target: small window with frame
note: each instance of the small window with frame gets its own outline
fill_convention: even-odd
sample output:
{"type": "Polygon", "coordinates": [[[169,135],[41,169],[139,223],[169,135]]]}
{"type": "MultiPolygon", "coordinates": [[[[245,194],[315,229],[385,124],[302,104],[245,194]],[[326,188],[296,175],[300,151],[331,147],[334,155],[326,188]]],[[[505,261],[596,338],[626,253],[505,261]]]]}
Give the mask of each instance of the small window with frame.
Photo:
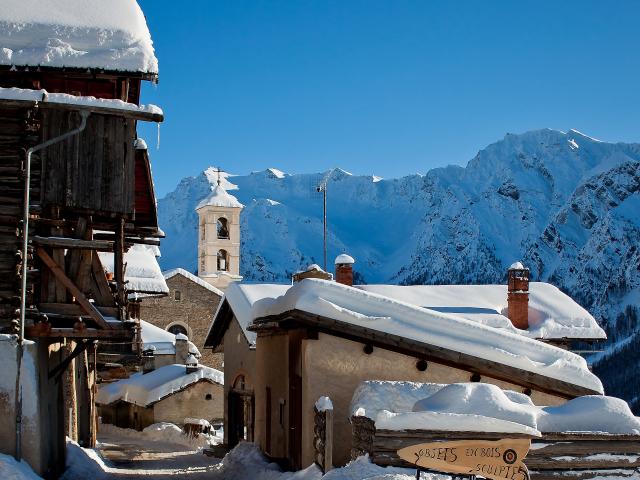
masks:
{"type": "Polygon", "coordinates": [[[178,302],[181,301],[181,291],[179,290],[175,290],[174,293],[174,301],[178,302]]]}

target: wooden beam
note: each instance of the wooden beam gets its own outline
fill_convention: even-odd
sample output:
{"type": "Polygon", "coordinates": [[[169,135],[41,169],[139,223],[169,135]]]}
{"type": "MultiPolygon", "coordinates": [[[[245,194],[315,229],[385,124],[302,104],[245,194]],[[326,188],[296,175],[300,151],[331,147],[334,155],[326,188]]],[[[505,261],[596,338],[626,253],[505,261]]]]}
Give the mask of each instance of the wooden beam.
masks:
{"type": "Polygon", "coordinates": [[[131,330],[123,328],[113,328],[109,330],[104,330],[89,328],[82,330],[75,330],[72,328],[53,328],[49,331],[45,332],[39,331],[33,327],[28,327],[26,331],[27,336],[31,338],[43,337],[52,338],[85,338],[89,339],[94,338],[100,339],[121,340],[131,340],[133,336],[133,332],[131,330]]]}
{"type": "Polygon", "coordinates": [[[69,291],[80,305],[97,324],[104,329],[112,329],[113,327],[108,323],[97,309],[78,288],[66,275],[62,269],[48,254],[42,247],[38,247],[35,252],[54,275],[69,291]]]}
{"type": "Polygon", "coordinates": [[[34,236],[32,239],[35,244],[54,248],[77,249],[81,249],[101,251],[109,252],[113,251],[114,242],[106,240],[87,240],[71,238],[34,236]]]}
{"type": "MultiPolygon", "coordinates": [[[[38,305],[39,312],[46,314],[62,315],[72,317],[86,316],[86,314],[80,305],[67,303],[42,303],[38,305]]],[[[117,317],[117,309],[113,307],[107,307],[96,305],[96,307],[104,316],[117,317]]]]}

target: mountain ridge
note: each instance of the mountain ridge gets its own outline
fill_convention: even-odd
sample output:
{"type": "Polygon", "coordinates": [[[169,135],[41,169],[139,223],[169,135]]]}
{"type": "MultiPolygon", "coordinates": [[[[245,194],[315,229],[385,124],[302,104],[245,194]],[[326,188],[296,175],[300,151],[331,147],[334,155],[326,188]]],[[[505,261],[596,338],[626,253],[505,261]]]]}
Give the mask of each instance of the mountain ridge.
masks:
{"type": "MultiPolygon", "coordinates": [[[[532,269],[533,279],[552,282],[586,307],[598,318],[613,339],[607,347],[613,352],[618,341],[636,338],[638,322],[626,320],[636,312],[640,299],[640,253],[637,247],[640,233],[640,143],[605,143],[574,130],[539,129],[519,134],[509,134],[482,149],[464,167],[455,165],[435,168],[425,173],[390,179],[353,175],[341,169],[309,174],[288,174],[274,168],[239,176],[223,175],[224,185],[246,206],[242,215],[241,274],[250,281],[289,282],[292,273],[312,263],[322,263],[322,196],[315,189],[327,174],[328,260],[345,251],[354,256],[360,281],[371,283],[504,283],[507,266],[519,259],[532,269]]],[[[210,168],[199,176],[182,179],[176,189],[158,202],[159,218],[168,238],[162,243],[162,268],[181,266],[194,271],[197,258],[197,218],[194,205],[208,194],[217,179],[210,168]]]]}

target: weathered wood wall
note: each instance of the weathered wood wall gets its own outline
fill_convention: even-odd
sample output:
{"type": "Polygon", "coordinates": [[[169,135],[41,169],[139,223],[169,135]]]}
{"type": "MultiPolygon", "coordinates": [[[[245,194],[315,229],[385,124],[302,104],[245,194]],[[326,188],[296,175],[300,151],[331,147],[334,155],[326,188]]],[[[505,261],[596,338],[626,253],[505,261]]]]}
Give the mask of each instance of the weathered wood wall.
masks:
{"type": "Polygon", "coordinates": [[[486,432],[451,432],[427,430],[403,430],[399,431],[376,429],[373,421],[365,417],[352,417],[352,459],[364,454],[369,454],[372,462],[382,466],[397,466],[415,468],[415,466],[400,459],[396,451],[407,446],[428,442],[451,440],[495,440],[503,438],[532,438],[532,447],[524,462],[529,468],[532,480],[550,480],[565,476],[578,480],[595,478],[640,476],[640,435],[620,435],[596,433],[545,433],[542,438],[533,438],[526,435],[506,434],[486,432]]]}
{"type": "MultiPolygon", "coordinates": [[[[50,147],[42,152],[43,161],[42,204],[44,208],[53,205],[88,212],[108,215],[119,214],[132,217],[135,209],[135,162],[133,145],[136,137],[136,121],[120,117],[95,114],[91,114],[88,119],[86,129],[78,135],[50,147]]],[[[78,114],[70,111],[49,109],[42,111],[42,138],[46,139],[55,137],[78,126],[80,119],[78,114]]]]}

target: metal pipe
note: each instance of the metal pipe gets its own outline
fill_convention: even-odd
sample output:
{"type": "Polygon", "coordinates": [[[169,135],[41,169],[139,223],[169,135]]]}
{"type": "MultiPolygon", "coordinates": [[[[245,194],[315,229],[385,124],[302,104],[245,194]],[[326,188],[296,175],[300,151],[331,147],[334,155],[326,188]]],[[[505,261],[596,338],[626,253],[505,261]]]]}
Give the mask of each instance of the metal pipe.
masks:
{"type": "Polygon", "coordinates": [[[25,174],[23,208],[23,218],[22,269],[20,309],[20,320],[17,352],[19,357],[17,363],[16,396],[16,440],[15,457],[18,462],[21,458],[22,416],[22,404],[20,392],[20,386],[21,364],[23,349],[25,323],[26,305],[27,275],[27,263],[29,232],[29,209],[30,197],[31,163],[32,154],[80,133],[85,129],[87,120],[90,112],[82,109],[79,113],[81,117],[81,122],[78,127],[66,133],[29,148],[26,152],[25,174]]]}

